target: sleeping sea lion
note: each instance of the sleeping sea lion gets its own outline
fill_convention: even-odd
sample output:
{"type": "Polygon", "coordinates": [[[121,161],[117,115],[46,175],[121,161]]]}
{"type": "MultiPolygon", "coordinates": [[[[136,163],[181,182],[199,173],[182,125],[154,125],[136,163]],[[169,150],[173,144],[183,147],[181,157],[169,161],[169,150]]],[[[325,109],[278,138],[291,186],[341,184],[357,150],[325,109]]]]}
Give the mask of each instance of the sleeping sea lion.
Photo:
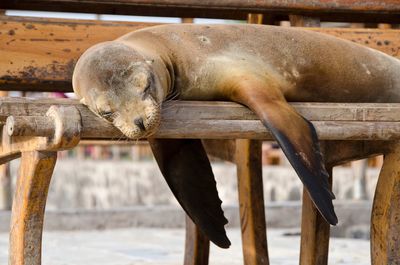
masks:
{"type": "Polygon", "coordinates": [[[224,226],[227,222],[223,214],[213,174],[206,154],[200,140],[158,139],[151,138],[159,125],[161,104],[167,99],[196,100],[230,100],[245,105],[255,112],[277,141],[307,189],[314,203],[322,215],[330,224],[335,225],[337,220],[332,203],[334,197],[329,188],[328,177],[319,148],[317,136],[313,125],[294,110],[286,101],[329,102],[400,102],[400,61],[378,51],[323,34],[299,29],[258,25],[200,25],[180,24],[150,27],[124,35],[117,40],[98,44],[86,51],[78,61],[73,74],[73,90],[91,110],[113,124],[129,138],[148,137],[157,162],[172,191],[186,212],[211,240],[220,247],[229,247],[230,243],[225,233],[224,226]]]}

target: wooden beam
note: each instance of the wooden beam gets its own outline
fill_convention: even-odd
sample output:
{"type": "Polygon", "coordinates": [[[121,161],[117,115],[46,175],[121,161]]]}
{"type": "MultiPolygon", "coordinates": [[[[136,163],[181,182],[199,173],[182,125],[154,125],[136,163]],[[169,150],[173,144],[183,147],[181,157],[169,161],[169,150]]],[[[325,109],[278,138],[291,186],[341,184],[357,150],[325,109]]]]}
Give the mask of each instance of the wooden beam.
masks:
{"type": "MultiPolygon", "coordinates": [[[[0,90],[50,91],[72,92],[71,82],[72,72],[76,61],[85,50],[96,43],[115,39],[129,32],[156,24],[142,23],[114,22],[79,20],[23,18],[0,16],[0,90]]],[[[400,30],[366,29],[312,29],[312,30],[332,35],[374,48],[393,56],[400,58],[400,30]]],[[[262,17],[258,15],[255,19],[262,17]]]]}
{"type": "MultiPolygon", "coordinates": [[[[303,116],[309,120],[314,121],[355,121],[362,122],[400,122],[400,103],[342,103],[290,102],[291,105],[303,116]]],[[[234,121],[241,120],[258,120],[257,116],[250,110],[242,105],[233,102],[211,101],[170,101],[163,104],[163,109],[162,116],[164,120],[178,119],[189,120],[194,117],[198,120],[230,120],[234,121]]],[[[50,106],[54,105],[77,106],[82,116],[92,117],[94,114],[85,106],[79,103],[79,100],[74,99],[52,98],[41,98],[5,97],[0,99],[0,121],[5,121],[8,116],[40,116],[44,116],[50,106]]],[[[101,120],[96,116],[97,120],[101,120]]]]}
{"type": "Polygon", "coordinates": [[[400,2],[396,0],[384,0],[380,1],[368,0],[363,1],[355,0],[347,0],[325,1],[316,0],[302,1],[282,1],[270,0],[252,1],[230,0],[208,1],[188,0],[154,0],[150,1],[144,0],[117,0],[113,1],[93,0],[38,0],[34,1],[26,0],[4,0],[0,2],[0,8],[9,9],[53,11],[82,12],[104,14],[116,14],[139,15],[183,17],[198,17],[236,19],[245,19],[248,13],[270,14],[284,16],[291,14],[309,15],[313,14],[329,20],[354,21],[365,20],[372,21],[400,21],[400,2]]]}
{"type": "Polygon", "coordinates": [[[24,18],[0,16],[0,89],[5,90],[24,90],[27,85],[31,86],[31,90],[50,91],[72,91],[71,80],[72,74],[76,61],[85,50],[97,43],[115,39],[131,31],[134,31],[146,27],[156,25],[148,23],[109,22],[82,20],[77,20],[24,18]]]}
{"type": "MultiPolygon", "coordinates": [[[[250,113],[248,109],[236,103],[220,102],[188,102],[172,102],[163,105],[162,120],[158,132],[153,136],[161,138],[183,138],[222,139],[244,138],[249,139],[273,139],[260,121],[254,115],[247,120],[246,116],[250,113]],[[217,109],[219,114],[215,115],[217,109]]],[[[302,109],[301,114],[312,121],[321,140],[389,140],[400,139],[400,121],[382,121],[382,114],[389,109],[399,111],[399,104],[354,104],[362,111],[368,111],[368,105],[370,110],[374,108],[375,115],[370,116],[370,121],[365,120],[363,116],[349,115],[353,120],[345,120],[340,116],[333,115],[324,110],[321,104],[316,104],[318,108],[313,108],[311,103],[298,103],[293,105],[310,107],[302,109]],[[380,111],[379,105],[383,105],[384,110],[380,111]],[[322,120],[316,120],[315,116],[319,116],[322,120]]],[[[69,106],[68,102],[77,107],[80,112],[83,126],[81,135],[83,139],[119,139],[122,135],[113,125],[106,122],[82,105],[76,104],[77,100],[25,100],[9,98],[0,99],[0,117],[14,116],[8,121],[13,124],[6,124],[7,128],[11,127],[20,135],[36,134],[34,130],[20,131],[18,127],[31,127],[27,123],[36,123],[41,119],[51,119],[43,116],[51,105],[55,102],[62,102],[64,106],[69,106]],[[47,102],[47,105],[42,102],[47,102]]],[[[343,110],[342,106],[347,106],[349,112],[353,112],[350,106],[353,104],[337,104],[338,109],[343,110]]],[[[44,126],[50,124],[49,120],[39,122],[44,126]]],[[[335,104],[325,103],[332,109],[335,104]]],[[[40,131],[48,132],[47,128],[40,131]]]]}

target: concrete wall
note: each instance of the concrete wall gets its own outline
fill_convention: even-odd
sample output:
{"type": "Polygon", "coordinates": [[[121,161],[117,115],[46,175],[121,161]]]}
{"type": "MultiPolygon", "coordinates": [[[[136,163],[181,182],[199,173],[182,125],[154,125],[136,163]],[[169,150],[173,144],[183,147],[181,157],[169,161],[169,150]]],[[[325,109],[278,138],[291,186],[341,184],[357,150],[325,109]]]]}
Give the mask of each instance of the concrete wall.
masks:
{"type": "MultiPolygon", "coordinates": [[[[73,159],[59,159],[56,166],[50,189],[47,209],[51,210],[66,209],[110,209],[131,206],[143,205],[147,206],[158,205],[173,205],[177,204],[160,173],[154,161],[137,162],[129,161],[83,160],[73,159]]],[[[292,168],[287,166],[265,166],[263,170],[264,194],[265,201],[294,201],[300,199],[302,192],[302,185],[292,168]]],[[[213,163],[213,169],[217,179],[219,194],[225,206],[237,205],[236,168],[232,163],[213,163]]],[[[353,198],[355,183],[352,169],[348,167],[340,167],[334,169],[334,191],[338,200],[349,199],[353,198]]],[[[379,169],[368,169],[367,174],[367,197],[372,198],[379,169]]],[[[18,162],[13,162],[11,169],[12,178],[14,182],[18,166],[18,162]]]]}

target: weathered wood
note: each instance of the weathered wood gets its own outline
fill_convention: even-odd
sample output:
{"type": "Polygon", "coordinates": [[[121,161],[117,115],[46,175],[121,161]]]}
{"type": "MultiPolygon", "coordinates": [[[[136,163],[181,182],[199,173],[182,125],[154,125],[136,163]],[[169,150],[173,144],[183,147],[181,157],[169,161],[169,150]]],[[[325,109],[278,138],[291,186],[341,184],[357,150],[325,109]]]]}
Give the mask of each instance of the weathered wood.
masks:
{"type": "Polygon", "coordinates": [[[289,15],[291,26],[302,27],[320,27],[320,19],[315,17],[309,17],[297,15],[289,15]]]}
{"type": "Polygon", "coordinates": [[[42,116],[11,116],[7,118],[6,125],[6,129],[7,133],[11,136],[15,135],[32,136],[46,136],[54,134],[55,129],[55,125],[51,118],[42,116]]]}
{"type": "Polygon", "coordinates": [[[209,257],[209,240],[199,229],[187,215],[186,218],[186,237],[185,246],[184,265],[207,265],[209,257]]]}
{"type": "Polygon", "coordinates": [[[337,141],[324,141],[324,149],[326,154],[330,154],[325,156],[325,164],[329,167],[333,167],[345,163],[382,154],[387,152],[388,146],[384,141],[337,141]]]}
{"type": "Polygon", "coordinates": [[[11,223],[9,261],[9,265],[41,265],[41,245],[43,224],[45,207],[48,189],[53,171],[56,161],[56,152],[39,152],[33,151],[31,152],[24,152],[21,157],[21,165],[17,183],[13,205],[11,223]]]}
{"type": "MultiPolygon", "coordinates": [[[[68,92],[72,91],[71,80],[73,68],[77,59],[87,48],[97,43],[114,39],[124,34],[147,26],[151,26],[156,24],[142,23],[117,22],[53,19],[24,18],[0,16],[0,89],[7,90],[48,91],[59,91],[68,92]]],[[[312,29],[313,30],[329,34],[374,48],[393,56],[400,57],[400,30],[364,29],[312,29]]],[[[268,17],[264,14],[264,20],[268,17]]]]}
{"type": "Polygon", "coordinates": [[[397,265],[400,261],[400,218],[400,169],[399,165],[400,149],[400,144],[398,143],[386,143],[391,147],[391,151],[385,154],[385,157],[375,192],[371,220],[371,257],[373,265],[397,265]]]}
{"type": "Polygon", "coordinates": [[[259,265],[265,265],[269,264],[266,231],[266,225],[264,207],[262,174],[261,153],[261,141],[253,140],[238,139],[236,142],[236,157],[238,181],[239,201],[242,242],[244,264],[259,265]]]}
{"type": "MultiPolygon", "coordinates": [[[[366,122],[370,121],[391,122],[395,122],[400,121],[400,103],[323,103],[291,102],[290,104],[303,116],[312,121],[362,121],[366,122]]],[[[215,101],[211,102],[205,101],[171,101],[163,104],[164,108],[162,114],[162,118],[167,120],[178,118],[186,120],[194,116],[198,119],[205,120],[216,120],[220,119],[233,120],[259,120],[253,112],[239,104],[231,102],[221,102],[215,101]]],[[[91,111],[77,100],[71,99],[37,98],[39,99],[25,98],[0,98],[0,121],[6,121],[7,117],[11,115],[16,116],[44,116],[51,105],[72,105],[78,108],[82,116],[93,115],[91,111]]]]}
{"type": "Polygon", "coordinates": [[[11,9],[81,12],[95,13],[141,15],[183,17],[199,17],[245,19],[248,13],[260,13],[282,15],[292,14],[313,15],[317,15],[330,20],[345,20],[356,21],[369,19],[367,21],[399,21],[400,5],[397,0],[388,0],[376,1],[368,0],[364,1],[352,0],[320,1],[321,0],[298,1],[282,1],[270,0],[252,1],[230,0],[208,1],[186,0],[154,0],[150,1],[144,0],[121,0],[113,1],[91,0],[38,0],[34,1],[26,0],[4,0],[0,2],[0,8],[11,9]]]}
{"type": "Polygon", "coordinates": [[[263,24],[263,20],[264,18],[263,14],[259,14],[249,13],[247,17],[247,23],[252,24],[263,24]]]}
{"type": "Polygon", "coordinates": [[[183,17],[185,18],[181,18],[181,22],[184,23],[194,23],[194,19],[193,18],[183,17]]]}
{"type": "Polygon", "coordinates": [[[149,23],[110,22],[82,20],[49,19],[10,17],[0,15],[0,88],[4,90],[21,90],[28,84],[32,86],[32,90],[49,91],[72,91],[71,80],[73,69],[76,61],[85,50],[96,43],[115,39],[129,32],[153,25],[149,23]]]}
{"type": "Polygon", "coordinates": [[[10,166],[8,163],[6,164],[0,165],[0,210],[11,210],[12,200],[12,194],[11,187],[12,189],[11,180],[10,170],[10,166]]]}
{"type": "MultiPolygon", "coordinates": [[[[11,210],[12,204],[12,184],[10,172],[10,166],[7,162],[7,164],[4,164],[0,165],[0,209],[3,210],[11,210]]],[[[8,92],[4,91],[0,91],[0,97],[6,97],[8,96],[8,92]]],[[[0,139],[3,131],[3,125],[1,125],[0,128],[0,139]]],[[[0,14],[4,14],[6,10],[0,10],[0,14]]]]}
{"type": "Polygon", "coordinates": [[[202,141],[207,154],[229,162],[235,162],[235,160],[236,141],[232,139],[224,140],[218,140],[206,139],[202,141]]]}
{"type": "MultiPolygon", "coordinates": [[[[164,104],[165,112],[163,112],[162,119],[159,130],[154,136],[161,138],[188,138],[221,139],[247,138],[251,139],[273,139],[259,120],[247,119],[245,113],[249,113],[248,109],[236,103],[212,102],[171,102],[168,104],[164,104]],[[214,110],[218,106],[218,116],[214,110]],[[234,117],[242,118],[234,121],[234,117]]],[[[305,108],[300,112],[307,118],[313,121],[320,139],[325,140],[391,140],[400,138],[400,122],[392,122],[380,121],[381,113],[391,109],[398,109],[396,104],[383,104],[383,111],[378,108],[379,104],[365,104],[367,110],[361,110],[362,103],[357,105],[361,112],[372,114],[368,110],[368,105],[374,115],[367,116],[376,120],[365,122],[365,115],[349,115],[354,121],[342,121],[343,117],[324,112],[321,105],[317,105],[317,109],[312,109],[313,104],[305,103],[310,109],[305,108]],[[322,121],[314,119],[318,114],[322,121]],[[325,117],[321,113],[325,113],[325,117]]],[[[76,100],[71,103],[79,109],[83,124],[81,135],[84,139],[118,139],[123,136],[113,125],[106,122],[81,105],[76,105],[76,100]]],[[[24,117],[25,121],[35,122],[38,115],[46,109],[46,105],[34,100],[24,101],[9,99],[1,99],[0,116],[4,117],[14,113],[16,117],[23,113],[29,113],[32,117],[24,117]]],[[[340,104],[336,106],[349,106],[347,110],[351,113],[351,104],[340,104]]],[[[62,105],[68,105],[68,99],[63,101],[62,105]]],[[[13,128],[21,133],[24,129],[13,128]]],[[[24,133],[35,133],[31,130],[24,133]]],[[[303,106],[299,102],[298,106],[303,106]]]]}
{"type": "MultiPolygon", "coordinates": [[[[314,205],[306,189],[303,187],[302,214],[301,235],[300,258],[300,265],[324,265],[328,264],[329,242],[330,226],[323,218],[314,205]]],[[[332,168],[327,168],[328,173],[332,176],[332,168]]]]}

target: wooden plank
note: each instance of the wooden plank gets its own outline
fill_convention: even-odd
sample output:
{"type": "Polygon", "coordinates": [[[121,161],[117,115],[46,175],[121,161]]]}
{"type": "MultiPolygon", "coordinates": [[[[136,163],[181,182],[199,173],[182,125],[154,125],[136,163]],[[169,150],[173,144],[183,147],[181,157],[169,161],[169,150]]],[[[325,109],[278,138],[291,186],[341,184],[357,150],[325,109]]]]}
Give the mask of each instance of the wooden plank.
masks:
{"type": "Polygon", "coordinates": [[[13,203],[10,234],[10,248],[9,265],[41,265],[41,249],[43,222],[48,189],[55,164],[57,152],[34,152],[24,152],[21,157],[21,165],[17,182],[15,195],[13,203]]]}
{"type": "MultiPolygon", "coordinates": [[[[241,119],[232,120],[230,115],[229,106],[236,108],[236,113],[240,115],[240,111],[249,112],[246,108],[235,103],[200,102],[196,102],[191,106],[189,101],[181,104],[186,104],[187,108],[182,108],[180,113],[173,105],[180,105],[179,101],[163,105],[165,109],[159,130],[154,136],[164,138],[192,138],[215,139],[231,139],[235,138],[258,139],[271,139],[270,135],[260,121],[255,119],[247,120],[244,114],[241,119]],[[216,117],[212,117],[215,113],[215,107],[208,108],[208,106],[219,106],[218,111],[227,115],[227,116],[220,115],[216,117]],[[194,112],[190,115],[186,115],[195,109],[194,105],[200,109],[204,116],[194,112]]],[[[314,125],[321,140],[392,140],[400,138],[400,122],[395,122],[381,121],[377,119],[374,121],[343,121],[339,116],[337,121],[336,117],[328,116],[331,120],[327,120],[323,121],[313,120],[314,125]]],[[[82,139],[119,139],[122,135],[115,127],[101,119],[90,111],[84,105],[76,105],[80,111],[83,125],[82,134],[82,139]]],[[[1,99],[0,116],[4,117],[15,114],[15,120],[35,123],[39,119],[44,119],[44,117],[38,117],[46,112],[50,105],[38,104],[29,104],[19,99],[15,100],[9,99],[1,99]],[[32,116],[28,118],[17,119],[16,117],[23,113],[27,113],[32,116]]],[[[310,107],[310,111],[305,109],[303,114],[307,118],[309,113],[312,116],[313,111],[321,113],[320,108],[313,110],[310,107]]],[[[13,126],[25,126],[24,123],[17,123],[13,126]]],[[[66,104],[70,100],[56,100],[66,104]]],[[[382,104],[385,106],[395,106],[399,104],[382,104]]],[[[378,106],[381,104],[366,104],[370,106],[378,106]]],[[[378,113],[376,117],[380,116],[379,109],[376,109],[378,113]]],[[[48,122],[43,122],[40,124],[48,124],[48,122]]],[[[30,100],[30,102],[35,102],[35,100],[30,100]]],[[[364,104],[358,104],[359,107],[364,104]]],[[[16,131],[20,130],[16,127],[16,131]]]]}
{"type": "MultiPolygon", "coordinates": [[[[314,121],[358,121],[371,122],[375,121],[382,122],[400,122],[400,103],[329,103],[291,102],[290,104],[303,116],[309,120],[314,121]]],[[[195,116],[197,120],[258,120],[257,116],[249,109],[239,104],[233,102],[211,101],[170,101],[163,104],[162,119],[167,120],[177,119],[184,120],[192,120],[195,116]]],[[[8,116],[44,116],[51,105],[72,105],[77,107],[83,116],[94,117],[91,111],[77,100],[73,99],[41,98],[36,99],[19,97],[8,97],[6,98],[0,98],[0,121],[5,121],[8,116]]],[[[96,115],[96,120],[99,120],[96,115]]]]}
{"type": "Polygon", "coordinates": [[[372,265],[394,265],[399,264],[400,258],[400,207],[399,203],[400,199],[400,169],[399,164],[400,146],[398,142],[396,143],[387,143],[391,151],[385,154],[384,161],[378,181],[375,193],[371,218],[371,255],[372,265]]]}
{"type": "Polygon", "coordinates": [[[85,50],[96,43],[115,39],[122,35],[135,30],[154,25],[149,23],[109,22],[78,20],[23,18],[0,16],[0,89],[7,90],[21,90],[28,84],[32,86],[32,90],[49,91],[72,91],[71,80],[73,69],[76,61],[85,50]]]}
{"type": "Polygon", "coordinates": [[[331,20],[352,20],[356,21],[368,18],[369,21],[399,21],[400,7],[399,1],[395,0],[384,0],[380,1],[368,0],[364,1],[354,0],[347,0],[325,1],[316,0],[302,1],[284,1],[268,0],[252,1],[230,0],[208,1],[186,0],[154,0],[150,1],[146,0],[118,0],[114,1],[94,0],[38,0],[34,1],[26,0],[4,0],[0,2],[0,8],[9,9],[58,11],[116,14],[142,15],[161,16],[184,17],[198,17],[221,18],[245,19],[248,13],[258,13],[282,15],[293,14],[303,14],[301,15],[313,14],[331,20]]]}
{"type": "MultiPolygon", "coordinates": [[[[147,23],[109,22],[99,21],[53,19],[46,20],[33,18],[24,18],[0,16],[0,90],[53,91],[72,92],[71,80],[73,68],[77,59],[87,48],[97,43],[114,39],[126,33],[149,26],[156,25],[147,23]]],[[[393,56],[400,58],[400,30],[364,29],[314,29],[313,30],[332,35],[374,48],[393,56]]]]}
{"type": "Polygon", "coordinates": [[[266,231],[265,211],[264,207],[263,188],[261,155],[261,148],[262,142],[255,140],[238,139],[236,142],[236,158],[238,181],[239,203],[243,254],[244,264],[259,265],[268,265],[269,261],[267,244],[266,231]]]}

